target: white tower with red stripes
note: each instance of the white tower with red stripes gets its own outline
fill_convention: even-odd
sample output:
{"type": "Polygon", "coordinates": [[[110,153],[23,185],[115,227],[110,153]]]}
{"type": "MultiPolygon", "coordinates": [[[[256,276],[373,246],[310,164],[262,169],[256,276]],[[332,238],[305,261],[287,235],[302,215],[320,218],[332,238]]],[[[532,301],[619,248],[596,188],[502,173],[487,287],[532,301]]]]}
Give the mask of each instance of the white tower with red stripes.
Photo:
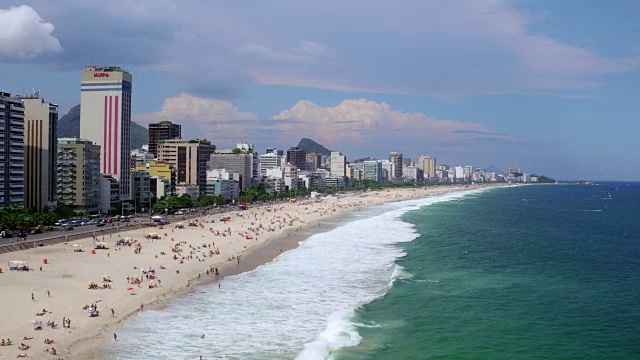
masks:
{"type": "Polygon", "coordinates": [[[131,93],[132,85],[132,76],[120,67],[110,66],[93,66],[84,68],[81,83],[80,137],[101,146],[101,173],[115,177],[118,181],[120,186],[120,201],[131,200],[130,157],[131,93]]]}

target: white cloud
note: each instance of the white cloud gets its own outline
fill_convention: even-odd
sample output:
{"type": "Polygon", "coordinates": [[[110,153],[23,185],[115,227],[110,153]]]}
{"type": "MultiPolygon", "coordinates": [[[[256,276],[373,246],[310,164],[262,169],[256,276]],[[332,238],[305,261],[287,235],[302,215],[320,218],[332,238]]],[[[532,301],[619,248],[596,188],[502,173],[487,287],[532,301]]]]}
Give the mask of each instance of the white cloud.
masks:
{"type": "Polygon", "coordinates": [[[5,9],[0,9],[0,24],[2,24],[0,31],[0,53],[25,58],[31,58],[43,54],[60,52],[63,50],[59,40],[51,34],[54,30],[54,24],[44,21],[34,9],[29,6],[24,5],[5,9]]]}
{"type": "Polygon", "coordinates": [[[234,138],[236,142],[246,138],[247,132],[252,130],[250,124],[257,122],[257,116],[253,113],[239,111],[230,101],[199,97],[183,93],[177,96],[165,99],[161,110],[151,113],[134,115],[132,120],[146,127],[150,123],[162,121],[170,121],[182,125],[182,133],[184,138],[203,138],[208,139],[220,146],[219,138],[234,138]]]}
{"type": "Polygon", "coordinates": [[[231,102],[221,100],[199,97],[183,93],[175,97],[165,99],[164,103],[160,111],[146,114],[134,115],[133,120],[142,124],[146,124],[161,121],[174,121],[187,120],[204,125],[222,121],[239,120],[256,120],[257,116],[252,113],[239,111],[231,102]]]}
{"type": "Polygon", "coordinates": [[[326,46],[316,42],[304,40],[302,40],[299,45],[294,51],[294,52],[308,55],[323,58],[330,58],[335,56],[334,51],[326,46]]]}
{"type": "Polygon", "coordinates": [[[284,131],[293,139],[305,136],[316,138],[327,144],[350,142],[374,143],[378,140],[388,141],[427,142],[451,142],[481,138],[509,141],[515,140],[510,136],[502,134],[495,134],[481,124],[468,122],[459,122],[439,119],[430,117],[423,113],[410,113],[392,109],[390,105],[376,102],[365,99],[347,99],[335,106],[324,107],[307,100],[300,101],[289,109],[284,110],[270,119],[275,120],[295,120],[295,122],[274,126],[284,131]]]}
{"type": "Polygon", "coordinates": [[[330,48],[318,43],[310,41],[302,40],[297,47],[290,50],[278,51],[272,49],[272,48],[250,42],[244,44],[243,49],[247,54],[254,56],[258,59],[272,63],[283,65],[313,65],[321,62],[334,56],[333,52],[330,48]]]}

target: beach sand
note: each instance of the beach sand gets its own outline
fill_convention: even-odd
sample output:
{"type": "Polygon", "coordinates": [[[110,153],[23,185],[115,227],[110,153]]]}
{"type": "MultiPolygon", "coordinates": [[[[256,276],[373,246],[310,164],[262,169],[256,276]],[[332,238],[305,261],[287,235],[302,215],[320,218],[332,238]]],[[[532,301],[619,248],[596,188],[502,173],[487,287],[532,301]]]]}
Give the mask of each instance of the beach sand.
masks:
{"type": "Polygon", "coordinates": [[[94,250],[94,240],[90,238],[0,255],[0,267],[4,268],[0,276],[0,339],[11,339],[14,345],[0,347],[0,357],[13,358],[22,353],[36,359],[92,359],[99,343],[111,340],[119,325],[136,312],[164,306],[170,299],[188,292],[200,283],[219,282],[224,287],[223,277],[252,270],[261,265],[269,262],[283,252],[294,248],[311,233],[330,230],[328,226],[322,226],[321,222],[341,217],[347,212],[356,211],[368,206],[414,198],[418,198],[481,187],[440,186],[423,189],[393,189],[324,197],[320,200],[308,200],[250,207],[239,216],[239,210],[196,218],[200,226],[189,226],[189,220],[183,220],[184,229],[175,229],[175,222],[162,228],[140,228],[98,238],[106,243],[109,249],[94,250]],[[23,272],[9,271],[6,264],[13,260],[28,261],[33,271],[23,272]],[[142,246],[141,253],[134,253],[135,246],[116,246],[119,237],[131,239],[142,246]],[[91,318],[83,306],[97,305],[99,316],[91,318]],[[141,269],[154,269],[156,278],[149,282],[141,269]],[[148,240],[143,235],[156,232],[162,239],[148,240]],[[141,281],[140,285],[128,283],[127,278],[139,277],[141,281]],[[34,330],[33,320],[43,323],[42,330],[34,330]],[[63,317],[71,320],[70,328],[63,327],[63,317]],[[19,351],[20,342],[30,346],[29,350],[19,351]],[[101,289],[89,290],[89,282],[94,282],[101,289]],[[220,276],[206,272],[217,267],[220,276]],[[47,321],[55,321],[57,328],[46,326],[47,321]],[[220,217],[229,216],[231,221],[221,222],[220,217]],[[55,340],[54,344],[44,344],[45,339],[55,340]],[[56,348],[58,355],[51,355],[50,348],[56,348]],[[102,289],[103,284],[111,285],[111,289],[102,289]],[[107,275],[112,282],[102,282],[107,275]],[[44,308],[47,314],[37,316],[44,308]],[[34,339],[22,340],[24,336],[34,339]],[[82,248],[83,252],[73,251],[82,248]]]}

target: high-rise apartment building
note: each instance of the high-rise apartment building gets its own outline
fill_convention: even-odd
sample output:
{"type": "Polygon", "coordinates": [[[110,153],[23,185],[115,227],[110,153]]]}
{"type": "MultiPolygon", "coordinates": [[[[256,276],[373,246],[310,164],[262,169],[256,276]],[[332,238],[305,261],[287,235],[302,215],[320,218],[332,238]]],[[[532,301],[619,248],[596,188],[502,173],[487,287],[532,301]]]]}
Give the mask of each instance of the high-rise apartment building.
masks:
{"type": "Polygon", "coordinates": [[[346,176],[346,157],[340,152],[331,152],[330,163],[330,172],[331,176],[338,177],[342,177],[346,176]]]}
{"type": "Polygon", "coordinates": [[[25,178],[24,157],[24,130],[25,120],[24,107],[22,99],[11,97],[10,93],[0,92],[0,205],[0,209],[13,204],[23,207],[25,202],[24,185],[25,178]]]}
{"type": "Polygon", "coordinates": [[[131,169],[132,198],[135,209],[148,208],[150,205],[150,200],[152,195],[151,188],[150,173],[144,170],[131,169]]]}
{"type": "Polygon", "coordinates": [[[207,165],[208,170],[221,169],[225,169],[232,172],[240,174],[240,190],[244,191],[251,185],[252,163],[252,157],[250,154],[240,153],[235,153],[230,150],[219,150],[210,155],[210,159],[207,165]]]}
{"type": "Polygon", "coordinates": [[[268,153],[266,154],[260,155],[260,161],[259,165],[260,169],[260,175],[263,177],[267,176],[267,169],[280,168],[282,165],[282,161],[283,157],[274,153],[268,153]]]}
{"type": "Polygon", "coordinates": [[[374,160],[369,161],[363,161],[363,179],[368,180],[373,180],[377,182],[382,182],[382,174],[383,170],[382,163],[374,160]]]}
{"type": "Polygon", "coordinates": [[[240,142],[242,143],[238,143],[236,147],[242,151],[243,153],[251,155],[251,180],[256,180],[260,177],[259,164],[259,156],[255,150],[255,146],[256,145],[244,142],[240,142]]]}
{"type": "Polygon", "coordinates": [[[306,170],[313,171],[317,170],[320,166],[322,163],[322,157],[320,154],[312,153],[311,153],[306,155],[306,161],[308,165],[306,170]]]}
{"type": "Polygon", "coordinates": [[[59,138],[57,149],[57,191],[59,201],[72,208],[89,213],[94,213],[100,211],[100,159],[101,151],[100,146],[94,144],[89,140],[73,138],[59,138]]]}
{"type": "Polygon", "coordinates": [[[172,139],[170,140],[161,140],[158,142],[157,155],[159,162],[165,162],[176,169],[175,185],[199,185],[202,196],[206,191],[206,177],[207,163],[215,148],[208,140],[194,140],[172,139]]]}
{"type": "Polygon", "coordinates": [[[82,75],[81,93],[80,137],[88,140],[101,147],[100,161],[102,174],[111,175],[120,183],[120,201],[131,199],[130,158],[131,145],[130,140],[132,75],[119,67],[114,66],[100,67],[92,66],[84,68],[82,75]]]}
{"type": "Polygon", "coordinates": [[[158,123],[153,123],[149,124],[149,152],[157,157],[157,146],[158,141],[162,140],[181,139],[181,125],[173,123],[169,121],[162,121],[158,123]]]}
{"type": "Polygon", "coordinates": [[[403,154],[395,152],[391,152],[390,154],[389,152],[388,160],[394,164],[394,169],[392,174],[389,174],[389,178],[392,179],[400,179],[402,178],[403,170],[403,154]]]}
{"type": "Polygon", "coordinates": [[[436,158],[431,156],[421,155],[418,160],[418,166],[424,173],[424,177],[430,179],[435,177],[435,173],[437,165],[436,162],[436,158]]]}
{"type": "Polygon", "coordinates": [[[46,207],[55,208],[57,201],[57,140],[58,106],[45,101],[36,93],[26,95],[22,98],[25,109],[25,126],[24,130],[25,152],[25,207],[41,210],[46,207]]]}
{"type": "Polygon", "coordinates": [[[292,147],[287,150],[286,157],[286,161],[297,167],[299,169],[306,169],[306,152],[298,147],[292,147]]]}
{"type": "Polygon", "coordinates": [[[283,150],[279,150],[276,148],[272,148],[270,147],[266,149],[265,153],[268,154],[272,153],[280,156],[284,156],[284,152],[283,150]]]}

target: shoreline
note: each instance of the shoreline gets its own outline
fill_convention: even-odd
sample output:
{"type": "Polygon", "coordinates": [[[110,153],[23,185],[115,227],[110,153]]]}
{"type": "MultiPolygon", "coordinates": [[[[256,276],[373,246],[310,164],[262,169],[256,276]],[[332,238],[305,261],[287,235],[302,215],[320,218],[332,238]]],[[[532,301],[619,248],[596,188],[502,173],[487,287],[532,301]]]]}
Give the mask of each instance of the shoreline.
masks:
{"type": "MultiPolygon", "coordinates": [[[[161,309],[169,305],[170,301],[190,293],[202,285],[223,281],[225,277],[251,271],[272,261],[286,251],[297,248],[301,242],[317,233],[331,230],[340,224],[318,228],[318,224],[340,218],[355,211],[381,204],[440,195],[453,192],[501,186],[501,184],[468,187],[454,186],[421,189],[403,188],[351,194],[337,197],[328,197],[319,202],[307,200],[297,203],[281,203],[270,205],[279,208],[277,212],[264,212],[269,205],[255,206],[243,212],[248,214],[240,219],[233,217],[236,210],[227,213],[233,218],[229,223],[234,229],[227,239],[211,236],[211,227],[221,225],[218,218],[224,214],[216,214],[216,223],[203,222],[215,216],[199,217],[202,225],[211,226],[208,230],[204,228],[177,230],[167,234],[166,238],[175,237],[176,241],[159,240],[152,242],[140,241],[145,251],[137,258],[120,250],[110,249],[107,257],[92,257],[99,260],[88,264],[74,260],[79,254],[67,253],[66,245],[60,244],[37,249],[20,251],[9,255],[12,259],[30,251],[32,258],[49,255],[55,263],[62,258],[63,267],[76,266],[83,271],[92,270],[93,275],[73,282],[74,289],[67,294],[74,299],[74,304],[66,301],[60,306],[53,306],[56,320],[73,311],[74,324],[80,324],[64,330],[44,330],[51,337],[60,334],[62,338],[55,336],[56,348],[62,359],[93,359],[101,344],[109,340],[104,334],[120,327],[132,316],[139,312],[138,302],[143,303],[146,309],[161,309]],[[136,270],[115,270],[117,265],[108,263],[118,261],[118,265],[137,264],[145,265],[159,257],[144,254],[148,251],[155,254],[165,246],[184,241],[202,264],[195,264],[191,260],[177,266],[175,261],[169,265],[167,258],[163,258],[171,270],[159,270],[158,277],[162,276],[162,286],[156,289],[140,289],[140,294],[134,297],[114,288],[110,290],[86,290],[84,283],[88,278],[94,278],[101,273],[117,274],[114,281],[121,284],[122,278],[136,270]],[[269,220],[273,229],[272,233],[256,233],[255,243],[247,242],[242,237],[233,239],[239,224],[242,231],[269,220]],[[198,234],[208,243],[213,239],[222,256],[199,259],[198,234]],[[84,317],[77,320],[79,307],[92,301],[100,302],[100,311],[104,314],[97,318],[84,317]],[[220,271],[220,277],[206,275],[205,269],[216,266],[220,271]],[[93,300],[98,296],[86,296],[93,291],[106,292],[105,300],[93,300]],[[118,308],[115,319],[108,314],[108,307],[118,308]],[[286,215],[291,222],[284,226],[284,219],[279,222],[273,220],[286,215]],[[178,267],[183,274],[170,273],[178,267]],[[237,263],[235,255],[240,255],[243,260],[237,263]]],[[[42,346],[43,332],[34,331],[26,325],[34,317],[28,314],[28,308],[40,309],[40,305],[32,305],[22,300],[18,309],[22,316],[20,321],[9,316],[7,327],[0,330],[0,338],[10,338],[17,344],[24,342],[31,346],[30,355],[36,355],[50,346],[42,346]],[[40,344],[19,340],[25,334],[40,340],[40,344]]],[[[31,279],[34,283],[25,290],[23,281],[11,284],[6,288],[10,294],[22,293],[25,298],[37,287],[39,295],[52,284],[31,279]]],[[[26,274],[0,274],[0,283],[5,284],[7,275],[19,277],[40,274],[48,274],[48,270],[43,273],[33,271],[26,274]]],[[[14,347],[0,347],[0,355],[10,355],[25,354],[14,347]]],[[[69,286],[69,280],[77,277],[58,267],[57,273],[69,286]]],[[[140,229],[123,232],[123,237],[140,238],[140,229]]],[[[3,309],[12,308],[5,298],[0,304],[3,309]]],[[[91,246],[91,238],[76,241],[91,246]]],[[[0,256],[0,261],[9,261],[5,254],[0,256]]],[[[51,287],[55,293],[60,293],[60,287],[51,287]]],[[[111,245],[112,239],[103,240],[111,245]]],[[[51,281],[60,282],[59,278],[51,281]]],[[[122,288],[129,285],[118,285],[122,288]]]]}

